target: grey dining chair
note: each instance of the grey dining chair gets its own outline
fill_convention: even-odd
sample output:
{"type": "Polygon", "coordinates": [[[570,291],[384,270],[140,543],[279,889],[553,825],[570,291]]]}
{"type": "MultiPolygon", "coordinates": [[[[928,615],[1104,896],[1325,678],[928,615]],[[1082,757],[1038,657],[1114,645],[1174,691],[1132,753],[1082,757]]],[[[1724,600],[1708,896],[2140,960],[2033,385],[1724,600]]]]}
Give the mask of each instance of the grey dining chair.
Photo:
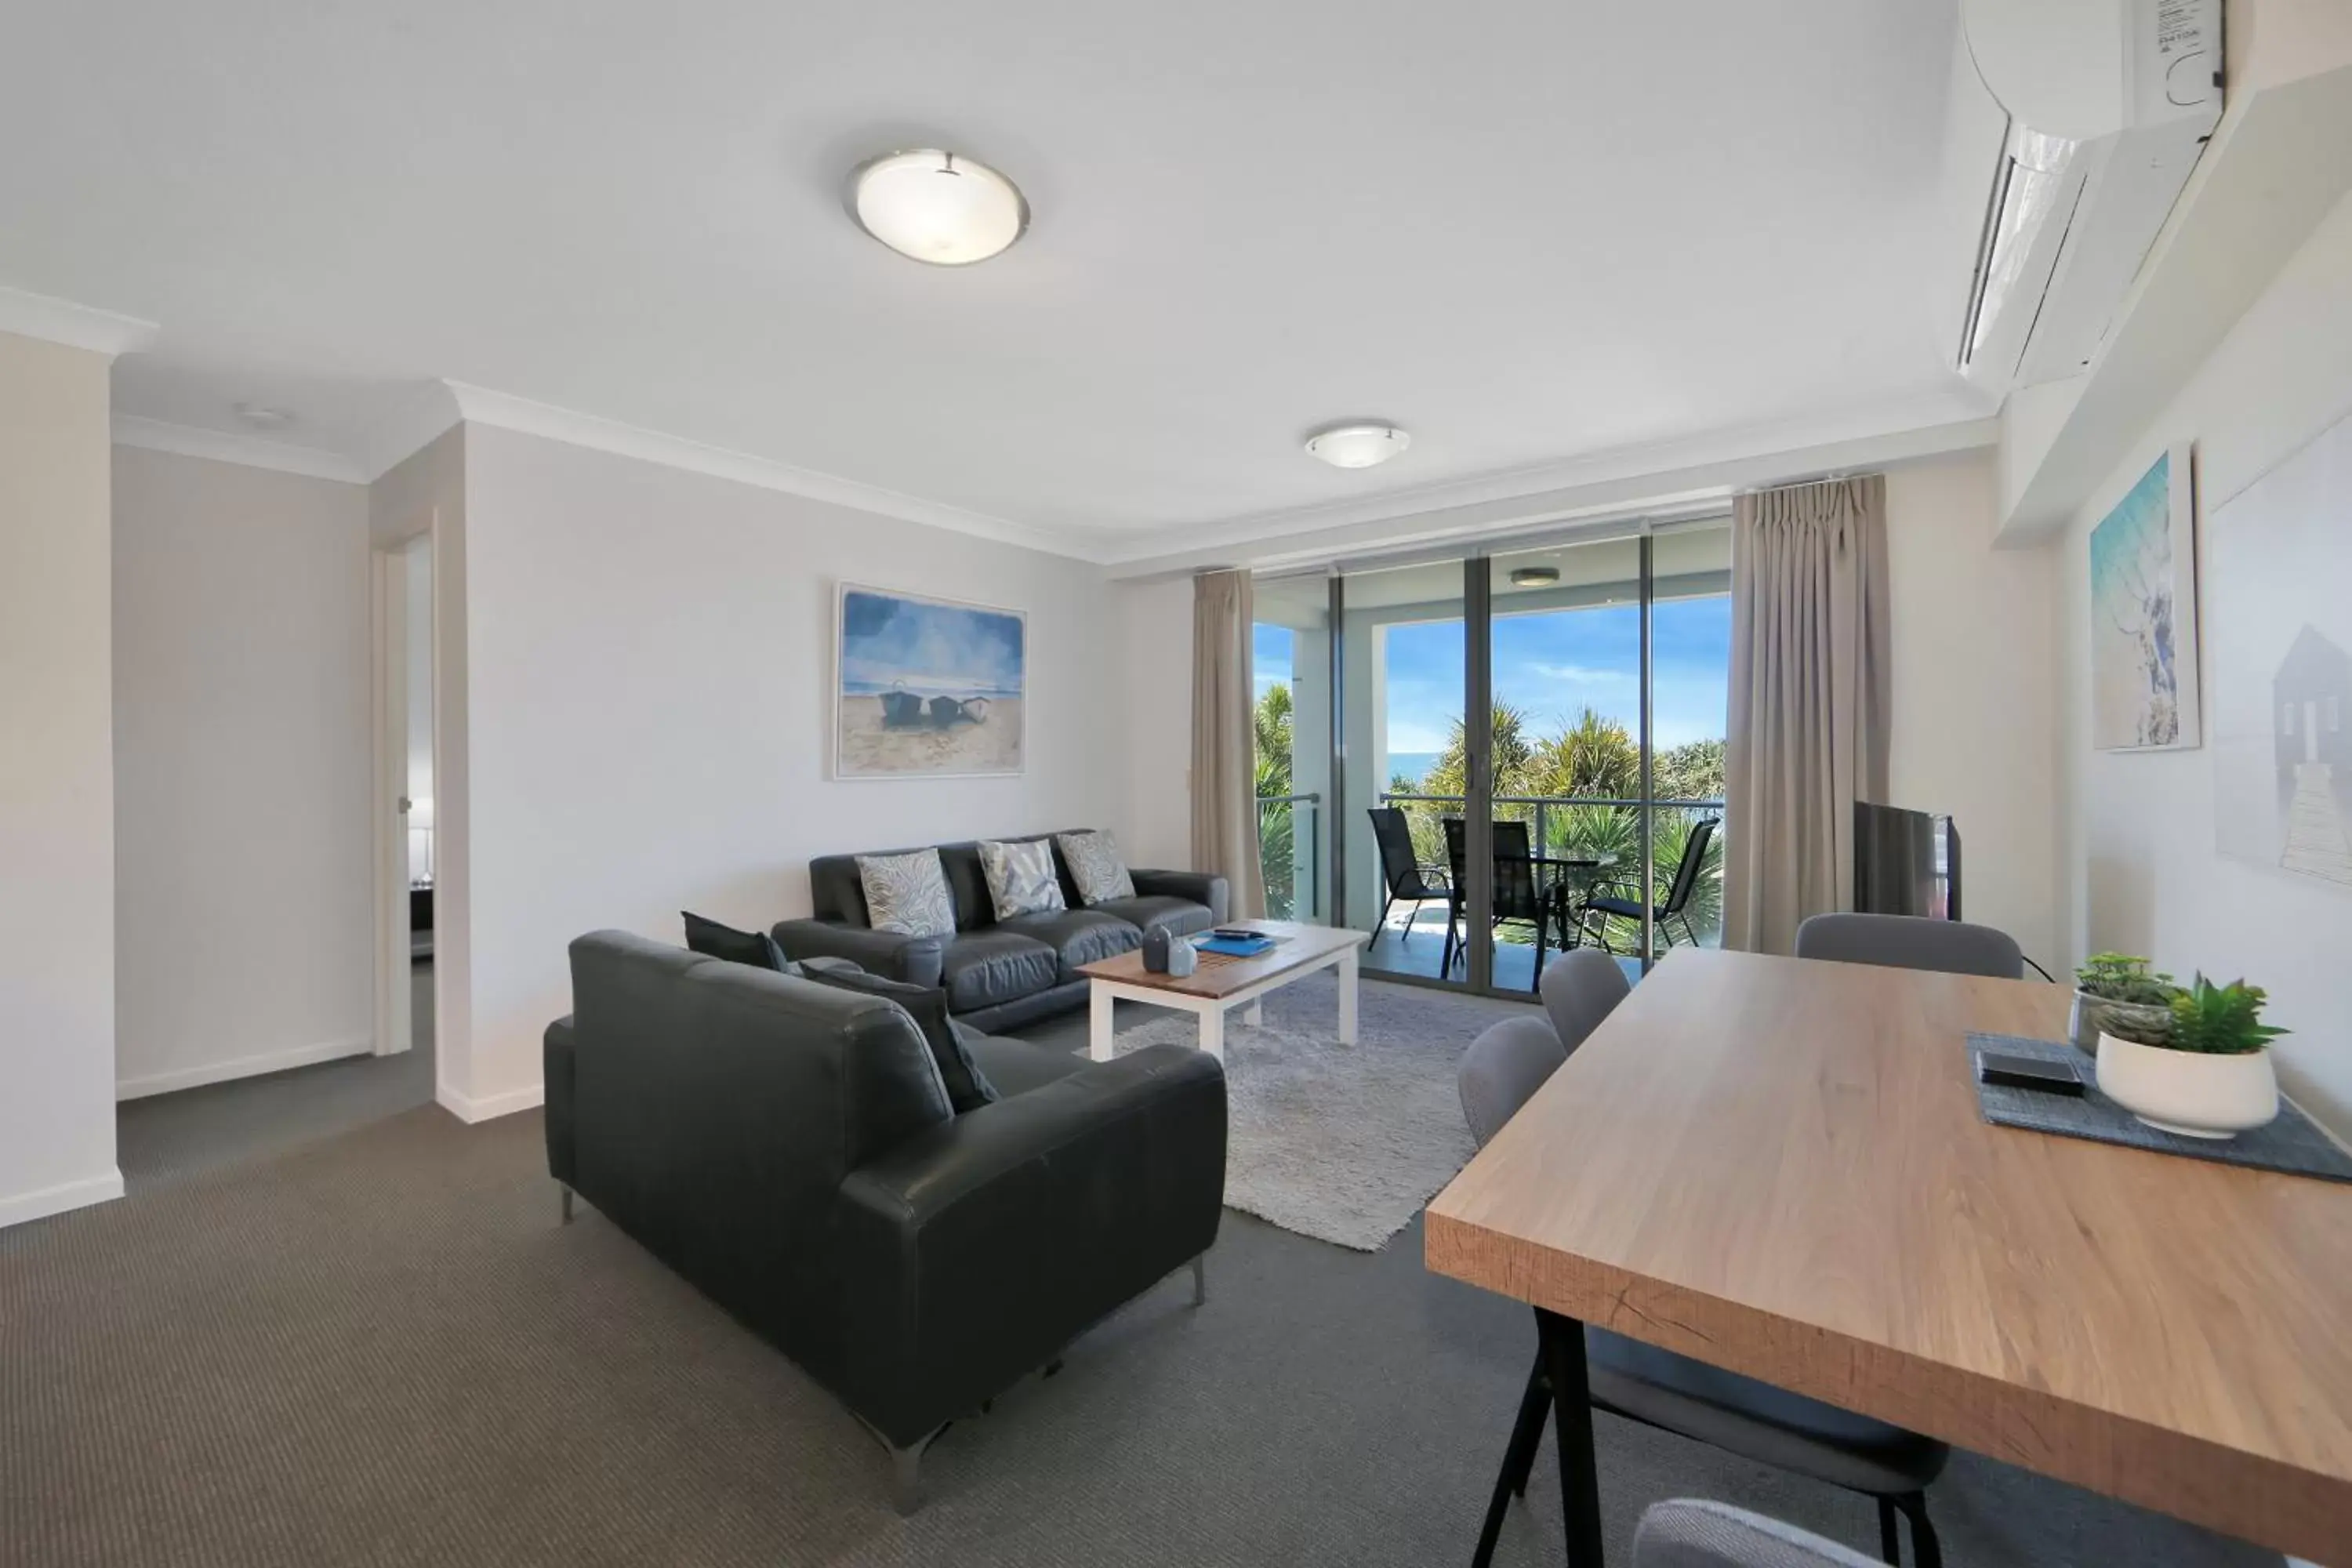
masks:
{"type": "Polygon", "coordinates": [[[1712,1500],[1685,1499],[1655,1503],[1646,1510],[1636,1530],[1633,1551],[1633,1568],[1871,1568],[1871,1560],[1840,1544],[1774,1519],[1712,1500]]]}
{"type": "Polygon", "coordinates": [[[2020,947],[2007,933],[1989,926],[1911,916],[1842,912],[1812,915],[1799,926],[1794,949],[1796,957],[2011,979],[2023,978],[2024,963],[2020,947]]]}
{"type": "MultiPolygon", "coordinates": [[[[1872,1497],[1877,1502],[1884,1561],[1900,1564],[1896,1514],[1909,1520],[1914,1556],[1920,1568],[1940,1568],[1940,1547],[1927,1513],[1925,1491],[1949,1459],[1946,1444],[1616,1333],[1586,1328],[1591,1405],[1760,1462],[1872,1497]]],[[[1470,1045],[1457,1068],[1457,1087],[1468,1125],[1483,1148],[1630,993],[1629,982],[1613,959],[1591,948],[1566,952],[1542,974],[1539,987],[1547,1016],[1515,1016],[1490,1026],[1470,1045]]],[[[1512,1496],[1524,1496],[1550,1410],[1551,1392],[1544,1357],[1538,1352],[1474,1554],[1474,1568],[1488,1568],[1512,1496]]]]}

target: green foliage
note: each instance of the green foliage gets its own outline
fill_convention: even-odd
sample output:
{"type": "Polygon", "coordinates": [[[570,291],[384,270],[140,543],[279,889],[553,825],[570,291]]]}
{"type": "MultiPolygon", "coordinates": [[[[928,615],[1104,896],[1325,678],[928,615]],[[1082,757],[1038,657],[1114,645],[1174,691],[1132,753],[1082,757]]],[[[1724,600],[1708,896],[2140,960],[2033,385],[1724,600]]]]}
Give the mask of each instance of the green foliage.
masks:
{"type": "Polygon", "coordinates": [[[2171,997],[2170,1048],[2209,1054],[2249,1054],[2260,1050],[2289,1031],[2259,1022],[2267,993],[2241,980],[2217,987],[2200,973],[2196,974],[2191,986],[2171,997]]]}
{"type": "Polygon", "coordinates": [[[1288,918],[1296,909],[1296,805],[1280,798],[1293,794],[1294,703],[1287,684],[1276,682],[1262,694],[1253,708],[1255,792],[1261,803],[1258,808],[1261,864],[1268,914],[1275,918],[1288,918]]]}
{"type": "Polygon", "coordinates": [[[2147,958],[2110,952],[2094,955],[2075,972],[2079,990],[2103,999],[2147,1006],[2168,1006],[2179,992],[2169,973],[2151,973],[2147,958]]]}
{"type": "Polygon", "coordinates": [[[2150,1047],[2167,1047],[2172,1044],[2173,1019],[2168,1006],[2118,1003],[2104,1008],[2098,1016],[2098,1024],[2102,1032],[2127,1041],[2150,1047]]]}
{"type": "Polygon", "coordinates": [[[1582,709],[1575,723],[1531,746],[1522,787],[1496,793],[1629,800],[1639,796],[1640,757],[1638,745],[1621,721],[1604,718],[1590,706],[1582,709]]]}
{"type": "Polygon", "coordinates": [[[1657,754],[1653,763],[1654,798],[1665,800],[1718,800],[1724,797],[1727,780],[1725,742],[1718,738],[1690,742],[1657,754]]]}

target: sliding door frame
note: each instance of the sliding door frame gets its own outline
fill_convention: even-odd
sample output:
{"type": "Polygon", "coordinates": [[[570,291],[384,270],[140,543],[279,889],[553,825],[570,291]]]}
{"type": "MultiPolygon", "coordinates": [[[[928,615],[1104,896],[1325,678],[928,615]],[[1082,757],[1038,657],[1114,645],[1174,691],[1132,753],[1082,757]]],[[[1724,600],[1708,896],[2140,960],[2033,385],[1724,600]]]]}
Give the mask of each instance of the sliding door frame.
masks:
{"type": "Polygon", "coordinates": [[[1637,890],[1643,891],[1639,960],[1645,971],[1655,963],[1655,588],[1654,540],[1661,534],[1728,520],[1720,502],[1684,510],[1570,524],[1538,524],[1448,548],[1427,548],[1333,561],[1328,567],[1326,636],[1331,684],[1328,748],[1331,764],[1323,893],[1334,924],[1346,921],[1351,852],[1349,823],[1346,653],[1347,574],[1454,559],[1461,561],[1465,658],[1464,942],[1466,973],[1464,980],[1374,970],[1386,982],[1524,1001],[1528,992],[1497,990],[1494,983],[1493,889],[1493,559],[1500,555],[1552,545],[1572,546],[1633,539],[1638,547],[1639,664],[1639,781],[1637,890]]]}

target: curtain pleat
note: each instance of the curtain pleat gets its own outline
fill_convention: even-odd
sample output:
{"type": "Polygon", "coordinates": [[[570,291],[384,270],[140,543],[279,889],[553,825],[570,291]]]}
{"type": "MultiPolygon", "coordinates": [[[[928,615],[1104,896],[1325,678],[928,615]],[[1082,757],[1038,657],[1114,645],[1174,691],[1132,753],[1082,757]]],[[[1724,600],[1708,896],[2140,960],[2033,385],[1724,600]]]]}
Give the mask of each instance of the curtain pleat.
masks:
{"type": "Polygon", "coordinates": [[[1244,918],[1263,916],[1265,910],[1255,796],[1251,667],[1253,607],[1251,579],[1244,571],[1203,573],[1195,578],[1191,795],[1193,869],[1224,875],[1230,885],[1232,915],[1244,918]]]}
{"type": "Polygon", "coordinates": [[[1888,785],[1891,688],[1884,478],[1874,475],[1744,495],[1735,503],[1732,575],[1733,619],[1725,824],[1724,940],[1728,948],[1784,954],[1792,950],[1797,926],[1811,914],[1852,907],[1854,801],[1885,801],[1888,785]]]}

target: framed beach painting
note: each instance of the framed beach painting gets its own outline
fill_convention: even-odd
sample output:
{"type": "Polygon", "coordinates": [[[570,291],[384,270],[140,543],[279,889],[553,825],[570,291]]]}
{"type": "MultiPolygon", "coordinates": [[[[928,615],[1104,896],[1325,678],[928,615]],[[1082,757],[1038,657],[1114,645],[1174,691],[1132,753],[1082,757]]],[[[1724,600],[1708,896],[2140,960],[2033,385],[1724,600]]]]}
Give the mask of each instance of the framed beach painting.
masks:
{"type": "Polygon", "coordinates": [[[2209,529],[2210,633],[2213,658],[2214,798],[2217,847],[2225,854],[2352,890],[2352,417],[2340,421],[2213,510],[2209,529]]]}
{"type": "Polygon", "coordinates": [[[836,621],[835,777],[844,779],[1018,775],[1024,771],[1026,618],[1024,613],[843,583],[839,585],[836,621]]]}
{"type": "Polygon", "coordinates": [[[2179,441],[2158,458],[2095,528],[2090,536],[2092,743],[2101,751],[2191,748],[2200,743],[2193,480],[2189,444],[2179,441]]]}

